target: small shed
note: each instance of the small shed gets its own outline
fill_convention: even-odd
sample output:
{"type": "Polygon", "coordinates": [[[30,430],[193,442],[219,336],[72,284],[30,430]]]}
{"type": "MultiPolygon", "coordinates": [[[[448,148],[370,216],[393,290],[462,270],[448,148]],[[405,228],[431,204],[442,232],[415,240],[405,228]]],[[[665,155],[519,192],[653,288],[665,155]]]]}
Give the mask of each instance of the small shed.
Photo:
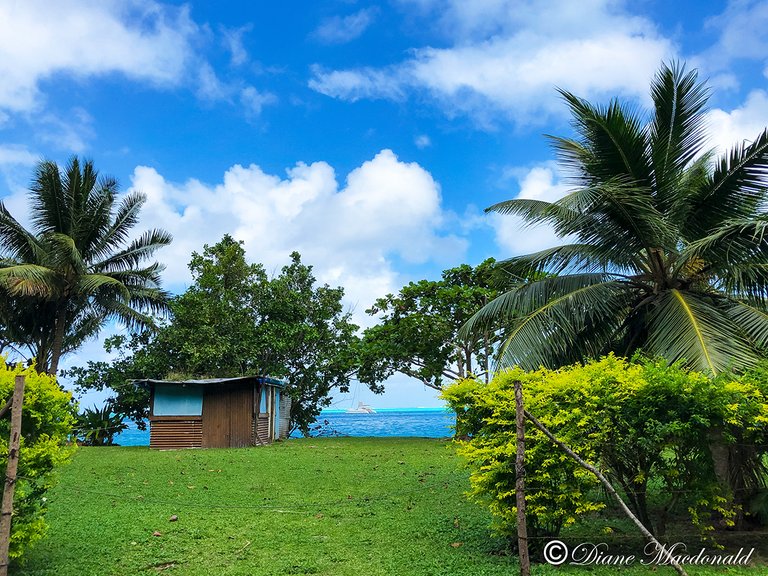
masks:
{"type": "Polygon", "coordinates": [[[284,392],[286,381],[268,377],[238,377],[228,378],[171,381],[167,380],[138,380],[138,384],[148,387],[150,391],[150,447],[160,449],[226,447],[240,447],[267,444],[279,439],[287,438],[289,431],[290,396],[284,392]]]}

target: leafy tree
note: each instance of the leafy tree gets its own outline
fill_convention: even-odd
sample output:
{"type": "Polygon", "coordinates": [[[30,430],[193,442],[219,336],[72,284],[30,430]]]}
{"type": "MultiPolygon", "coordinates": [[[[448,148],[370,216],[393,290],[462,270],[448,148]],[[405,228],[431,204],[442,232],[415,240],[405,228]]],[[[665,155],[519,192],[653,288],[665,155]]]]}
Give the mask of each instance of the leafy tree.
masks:
{"type": "Polygon", "coordinates": [[[227,377],[260,373],[273,367],[263,365],[257,352],[259,347],[257,327],[265,319],[262,311],[267,275],[261,265],[247,263],[242,245],[226,234],[221,241],[212,246],[206,245],[202,254],[193,252],[189,265],[194,283],[182,294],[174,298],[171,304],[172,320],[156,337],[154,348],[167,359],[166,374],[203,375],[210,377],[227,377]]]}
{"type": "Polygon", "coordinates": [[[287,378],[289,383],[288,390],[292,398],[291,425],[306,434],[322,408],[330,404],[329,393],[335,388],[347,393],[356,366],[357,334],[358,326],[350,322],[351,314],[344,311],[341,300],[344,292],[342,287],[332,288],[328,285],[316,286],[311,266],[303,264],[298,253],[293,251],[290,264],[282,268],[280,275],[266,283],[263,299],[260,303],[261,321],[257,328],[258,360],[265,373],[287,378]]]}
{"type": "Polygon", "coordinates": [[[613,350],[624,356],[639,350],[715,374],[728,368],[743,369],[755,363],[768,343],[768,313],[765,308],[768,285],[768,214],[764,210],[768,196],[768,130],[762,131],[752,142],[738,145],[715,161],[705,142],[707,89],[697,81],[696,71],[687,73],[681,65],[662,66],[650,87],[654,106],[650,118],[616,100],[605,106],[595,106],[566,91],[560,91],[572,114],[576,138],[550,137],[561,161],[576,188],[556,203],[522,198],[491,205],[490,211],[521,216],[528,224],[549,224],[570,243],[528,255],[513,257],[500,265],[517,276],[544,271],[558,274],[507,291],[479,311],[466,325],[467,334],[483,329],[491,322],[504,322],[508,327],[501,363],[534,369],[541,365],[555,367],[613,350]]]}
{"type": "Polygon", "coordinates": [[[442,389],[444,380],[455,380],[474,375],[480,377],[488,375],[490,358],[498,342],[498,334],[489,329],[467,339],[459,338],[458,331],[474,313],[496,297],[498,280],[493,270],[494,260],[489,258],[474,268],[468,265],[463,265],[444,271],[439,281],[422,280],[403,287],[397,295],[390,294],[377,300],[367,313],[379,316],[379,324],[365,330],[360,347],[360,364],[357,374],[359,380],[373,387],[397,372],[417,379],[425,385],[438,390],[442,389]]]}
{"type": "Polygon", "coordinates": [[[323,406],[329,403],[328,395],[333,387],[346,391],[353,372],[357,325],[352,324],[341,303],[343,289],[317,285],[310,266],[303,264],[298,253],[291,254],[291,261],[275,278],[268,278],[261,265],[247,263],[242,245],[227,235],[215,246],[205,246],[203,254],[193,253],[190,266],[195,281],[185,293],[172,299],[170,321],[152,336],[134,334],[130,338],[118,337],[108,341],[109,349],[119,354],[113,362],[91,362],[68,372],[81,390],[113,388],[115,408],[127,414],[141,426],[147,414],[148,398],[147,393],[126,385],[126,380],[143,378],[226,377],[245,375],[268,375],[288,379],[287,391],[292,396],[291,425],[306,432],[323,406]]]}
{"type": "Polygon", "coordinates": [[[95,335],[108,320],[116,319],[132,327],[153,326],[152,315],[165,311],[167,294],[160,288],[159,263],[141,266],[157,249],[170,243],[171,235],[161,230],[151,230],[132,240],[130,235],[146,197],[139,192],[130,193],[116,205],[118,186],[114,179],[99,176],[91,161],[82,162],[73,156],[63,173],[53,161],[42,161],[37,165],[30,191],[32,231],[25,229],[0,202],[0,286],[3,290],[0,323],[5,340],[30,349],[35,357],[38,370],[56,374],[61,355],[79,347],[86,339],[95,335]]]}

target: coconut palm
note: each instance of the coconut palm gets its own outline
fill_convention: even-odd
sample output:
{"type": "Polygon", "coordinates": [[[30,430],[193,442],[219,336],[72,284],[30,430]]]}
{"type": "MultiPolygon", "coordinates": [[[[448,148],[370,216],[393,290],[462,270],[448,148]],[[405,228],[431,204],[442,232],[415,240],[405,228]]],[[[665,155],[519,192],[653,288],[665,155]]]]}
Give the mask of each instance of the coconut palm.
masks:
{"type": "Polygon", "coordinates": [[[527,225],[550,224],[566,244],[504,261],[501,267],[524,278],[535,272],[555,273],[539,281],[522,284],[497,298],[478,312],[464,327],[466,333],[491,325],[504,325],[507,337],[501,353],[501,365],[518,364],[526,368],[554,367],[611,351],[628,355],[640,350],[716,374],[725,369],[741,369],[757,361],[768,343],[768,318],[766,296],[768,285],[768,129],[751,141],[741,143],[719,158],[707,150],[706,127],[707,88],[697,81],[696,71],[686,73],[682,65],[663,65],[650,86],[654,108],[650,117],[615,100],[606,106],[595,106],[566,91],[560,91],[572,114],[576,138],[550,137],[561,163],[575,187],[556,203],[520,198],[499,203],[486,210],[520,216],[527,225]]]}
{"type": "Polygon", "coordinates": [[[85,339],[93,336],[110,320],[118,320],[131,327],[140,328],[153,326],[153,316],[166,310],[167,293],[160,288],[161,266],[157,263],[142,265],[157,249],[170,243],[171,236],[163,230],[151,230],[131,240],[130,235],[145,199],[143,194],[133,191],[117,203],[118,184],[113,178],[100,177],[90,161],[82,162],[73,156],[63,174],[55,162],[43,161],[37,165],[30,190],[31,231],[24,228],[0,202],[0,285],[4,291],[0,312],[7,337],[32,350],[39,370],[56,374],[61,355],[78,348],[85,339]]]}

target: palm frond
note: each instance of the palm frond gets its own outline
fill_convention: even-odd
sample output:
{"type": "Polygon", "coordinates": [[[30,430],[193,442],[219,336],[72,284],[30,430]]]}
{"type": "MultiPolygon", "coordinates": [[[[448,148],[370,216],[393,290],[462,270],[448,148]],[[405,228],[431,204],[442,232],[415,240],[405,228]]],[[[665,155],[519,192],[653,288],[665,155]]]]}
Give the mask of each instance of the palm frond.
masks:
{"type": "Polygon", "coordinates": [[[728,315],[735,324],[740,327],[750,340],[765,351],[768,347],[768,311],[765,307],[743,301],[730,301],[727,305],[726,311],[728,315]]]}
{"type": "Polygon", "coordinates": [[[605,107],[595,106],[565,90],[558,90],[572,112],[572,124],[580,137],[579,147],[573,147],[574,142],[550,137],[561,162],[571,172],[579,175],[582,185],[594,186],[613,179],[620,178],[630,180],[635,186],[651,188],[651,170],[646,153],[647,143],[639,113],[615,100],[605,107]]]}
{"type": "Polygon", "coordinates": [[[614,334],[626,310],[631,294],[627,284],[615,280],[591,284],[586,284],[577,289],[560,294],[549,294],[543,303],[536,297],[529,299],[539,304],[534,308],[522,307],[520,316],[514,319],[505,334],[505,340],[500,352],[498,364],[503,368],[518,365],[526,369],[536,369],[541,366],[556,367],[598,354],[605,349],[610,336],[614,334]]]}
{"type": "Polygon", "coordinates": [[[172,240],[172,236],[166,231],[157,229],[153,229],[145,232],[138,238],[132,241],[129,246],[102,261],[93,264],[93,269],[103,272],[108,272],[124,270],[129,270],[139,265],[145,260],[150,257],[159,249],[170,244],[172,240]]]}
{"type": "Polygon", "coordinates": [[[49,161],[42,161],[37,165],[30,188],[32,195],[32,220],[36,233],[43,234],[57,232],[67,234],[71,233],[71,211],[64,190],[59,169],[55,162],[49,161]]]}
{"type": "Polygon", "coordinates": [[[464,339],[488,330],[495,330],[509,325],[514,319],[526,316],[545,306],[551,300],[591,286],[613,282],[611,275],[604,273],[585,273],[551,277],[546,278],[521,285],[500,295],[477,311],[465,324],[459,332],[459,336],[464,339]]]}
{"type": "Polygon", "coordinates": [[[33,264],[21,264],[0,269],[0,285],[6,289],[12,296],[33,297],[51,299],[61,295],[61,279],[55,271],[47,267],[33,264]]]}
{"type": "Polygon", "coordinates": [[[685,74],[684,66],[673,64],[671,66],[663,65],[651,84],[651,90],[655,111],[650,128],[648,155],[652,158],[656,194],[662,211],[666,211],[674,201],[678,192],[679,180],[684,170],[705,147],[705,107],[710,93],[704,85],[697,82],[697,74],[695,70],[685,74]]]}
{"type": "Polygon", "coordinates": [[[142,193],[138,192],[132,192],[123,198],[118,208],[111,226],[104,233],[92,247],[93,258],[99,260],[103,259],[113,251],[121,246],[128,240],[131,229],[139,222],[139,213],[146,200],[146,196],[142,193]]]}
{"type": "Polygon", "coordinates": [[[665,358],[671,362],[682,361],[690,367],[716,375],[721,372],[732,369],[742,369],[757,362],[758,358],[754,350],[744,338],[738,327],[728,315],[720,309],[715,298],[692,294],[675,289],[671,289],[660,294],[649,316],[647,352],[665,358]]]}
{"type": "Polygon", "coordinates": [[[689,197],[692,206],[689,217],[692,234],[700,236],[710,233],[723,223],[733,220],[755,217],[768,200],[768,127],[749,145],[746,141],[735,146],[720,159],[705,186],[689,197]]]}
{"type": "Polygon", "coordinates": [[[108,275],[96,274],[83,274],[78,277],[77,289],[77,293],[84,297],[88,297],[93,296],[98,293],[102,293],[106,292],[126,302],[130,300],[131,294],[127,287],[120,281],[108,275]]]}
{"type": "Polygon", "coordinates": [[[529,278],[538,273],[562,274],[606,272],[619,273],[636,273],[640,266],[639,258],[632,255],[627,255],[625,250],[611,245],[577,244],[566,244],[546,249],[530,254],[514,257],[497,263],[496,267],[508,274],[521,278],[529,278]]]}
{"type": "Polygon", "coordinates": [[[40,260],[43,249],[37,238],[23,227],[10,213],[2,202],[0,202],[0,252],[5,257],[16,260],[23,261],[31,261],[40,260]]]}

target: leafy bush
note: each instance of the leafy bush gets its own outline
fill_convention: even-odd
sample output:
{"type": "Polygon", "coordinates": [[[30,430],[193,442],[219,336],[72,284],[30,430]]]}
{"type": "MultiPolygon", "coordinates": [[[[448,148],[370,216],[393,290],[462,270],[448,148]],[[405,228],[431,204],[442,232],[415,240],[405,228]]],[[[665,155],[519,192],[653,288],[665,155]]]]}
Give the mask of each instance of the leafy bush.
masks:
{"type": "MultiPolygon", "coordinates": [[[[76,410],[69,393],[60,388],[53,377],[39,373],[33,368],[14,367],[9,365],[0,356],[0,398],[3,402],[11,397],[13,393],[15,376],[21,374],[26,377],[22,417],[22,432],[19,451],[18,478],[15,489],[10,552],[11,558],[19,558],[30,545],[43,536],[47,528],[44,518],[46,507],[45,493],[55,482],[54,468],[71,458],[75,447],[67,444],[75,419],[76,410]]],[[[9,449],[10,419],[6,417],[0,420],[0,477],[4,478],[9,449]]]]}
{"type": "Polygon", "coordinates": [[[86,409],[77,416],[76,433],[82,444],[90,446],[104,446],[113,445],[115,436],[128,427],[123,421],[125,416],[121,413],[115,411],[115,405],[108,400],[101,409],[96,407],[86,409]]]}
{"type": "MultiPolygon", "coordinates": [[[[707,533],[717,524],[734,525],[745,492],[759,490],[765,477],[760,465],[768,447],[768,371],[757,371],[743,376],[714,379],[646,358],[633,362],[611,356],[558,370],[524,371],[518,368],[500,374],[489,384],[466,380],[447,389],[442,395],[457,412],[457,433],[465,438],[457,445],[471,468],[471,497],[488,505],[502,534],[513,534],[515,522],[515,409],[513,381],[522,381],[526,408],[557,436],[588,461],[598,464],[623,492],[627,502],[644,524],[661,537],[672,515],[686,512],[694,524],[707,533]],[[729,458],[724,466],[718,463],[717,449],[722,445],[727,453],[750,454],[750,458],[729,458]],[[649,495],[653,494],[656,506],[650,506],[649,495]],[[718,468],[731,471],[724,475],[718,468]]],[[[529,531],[534,535],[554,535],[582,515],[602,507],[596,480],[563,454],[530,424],[526,431],[526,475],[529,531]]]]}

